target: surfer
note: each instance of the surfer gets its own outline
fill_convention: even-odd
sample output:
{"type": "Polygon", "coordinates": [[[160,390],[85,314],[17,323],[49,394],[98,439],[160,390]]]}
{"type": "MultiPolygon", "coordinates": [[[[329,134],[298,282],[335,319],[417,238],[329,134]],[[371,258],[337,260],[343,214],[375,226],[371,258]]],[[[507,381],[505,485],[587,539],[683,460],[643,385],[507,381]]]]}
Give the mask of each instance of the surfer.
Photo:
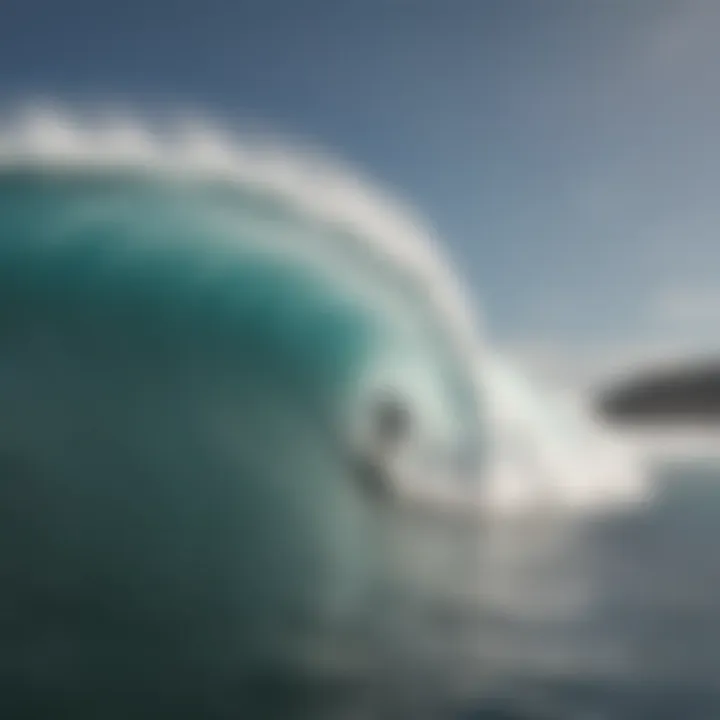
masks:
{"type": "Polygon", "coordinates": [[[387,391],[375,400],[371,409],[371,424],[368,442],[355,457],[354,464],[363,487],[374,496],[386,498],[397,496],[397,480],[392,476],[395,462],[404,447],[406,447],[413,433],[413,420],[409,408],[396,393],[387,391]]]}

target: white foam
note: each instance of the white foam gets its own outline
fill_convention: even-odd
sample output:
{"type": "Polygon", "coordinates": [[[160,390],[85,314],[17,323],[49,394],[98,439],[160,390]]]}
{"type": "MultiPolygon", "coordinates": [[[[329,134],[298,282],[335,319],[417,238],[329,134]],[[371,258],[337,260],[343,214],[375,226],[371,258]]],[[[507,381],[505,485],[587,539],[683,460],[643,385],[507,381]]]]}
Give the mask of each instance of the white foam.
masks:
{"type": "Polygon", "coordinates": [[[658,428],[638,428],[628,429],[625,434],[628,442],[632,444],[648,461],[658,464],[677,461],[684,462],[711,462],[720,464],[720,426],[716,424],[701,428],[686,427],[658,428]]]}
{"type": "Polygon", "coordinates": [[[254,133],[244,139],[218,129],[209,121],[179,117],[154,127],[129,115],[121,116],[113,114],[82,120],[52,106],[29,108],[0,120],[0,167],[31,167],[50,170],[122,169],[231,182],[274,196],[317,221],[334,224],[357,236],[394,267],[442,317],[447,330],[462,353],[476,353],[478,342],[475,320],[467,296],[443,260],[434,234],[406,208],[389,199],[391,195],[343,168],[339,162],[315,151],[304,150],[301,146],[254,133]]]}
{"type": "Polygon", "coordinates": [[[461,478],[433,473],[424,477],[422,468],[405,467],[398,473],[402,494],[415,504],[446,513],[479,517],[489,513],[507,518],[532,515],[589,515],[643,507],[651,495],[650,474],[651,458],[637,442],[633,442],[600,423],[577,396],[565,397],[558,392],[532,384],[509,360],[487,350],[481,362],[481,372],[488,426],[488,456],[481,483],[465,484],[461,478]]]}
{"type": "Polygon", "coordinates": [[[579,397],[563,397],[559,392],[533,385],[509,360],[487,353],[484,359],[483,375],[491,426],[491,455],[487,481],[484,486],[486,503],[500,512],[544,510],[594,511],[644,502],[648,495],[647,468],[643,456],[635,447],[596,420],[579,397]]]}

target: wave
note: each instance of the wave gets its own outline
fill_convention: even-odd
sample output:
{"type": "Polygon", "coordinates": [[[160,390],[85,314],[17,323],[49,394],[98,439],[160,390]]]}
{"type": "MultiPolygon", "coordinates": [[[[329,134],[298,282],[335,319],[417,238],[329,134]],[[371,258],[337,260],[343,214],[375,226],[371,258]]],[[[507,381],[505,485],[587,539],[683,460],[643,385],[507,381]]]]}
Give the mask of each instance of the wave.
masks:
{"type": "MultiPolygon", "coordinates": [[[[470,510],[597,507],[640,495],[642,471],[635,458],[583,410],[562,408],[557,398],[534,387],[483,338],[466,291],[442,257],[439,241],[423,222],[382,189],[316,152],[256,134],[244,142],[203,121],[183,119],[153,127],[128,115],[84,116],[84,121],[47,108],[9,115],[0,125],[0,199],[5,239],[0,245],[3,302],[14,307],[42,308],[58,322],[98,321],[112,311],[149,335],[181,328],[187,344],[207,345],[214,330],[226,338],[243,338],[245,369],[256,363],[267,373],[271,358],[282,358],[277,387],[292,388],[334,440],[349,445],[366,442],[368,402],[389,388],[409,404],[418,428],[414,455],[397,481],[408,496],[470,510]],[[258,353],[248,358],[248,337],[258,353]]],[[[112,342],[106,328],[103,342],[112,342]]]]}
{"type": "Polygon", "coordinates": [[[549,571],[553,555],[577,550],[570,530],[551,513],[606,510],[641,498],[640,467],[583,407],[572,408],[534,385],[483,337],[460,282],[443,260],[439,241],[414,215],[390,201],[386,192],[327,161],[268,140],[238,142],[196,123],[151,131],[132,121],[82,123],[45,112],[0,123],[0,553],[5,617],[0,706],[8,717],[38,706],[38,715],[95,716],[108,701],[116,714],[150,719],[166,715],[296,717],[299,703],[311,718],[337,689],[404,703],[408,687],[431,716],[436,698],[477,688],[479,660],[521,665],[528,652],[546,662],[549,643],[508,642],[502,627],[580,614],[592,599],[592,563],[565,578],[549,571]],[[519,536],[507,513],[551,511],[519,536]],[[483,608],[500,636],[484,636],[483,608]]]}

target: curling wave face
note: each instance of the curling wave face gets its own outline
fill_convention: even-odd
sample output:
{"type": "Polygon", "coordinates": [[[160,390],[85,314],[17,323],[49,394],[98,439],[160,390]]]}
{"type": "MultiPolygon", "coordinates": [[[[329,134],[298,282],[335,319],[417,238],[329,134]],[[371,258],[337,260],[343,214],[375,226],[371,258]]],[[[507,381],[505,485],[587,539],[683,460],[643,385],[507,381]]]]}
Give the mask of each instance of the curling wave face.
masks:
{"type": "Polygon", "coordinates": [[[474,434],[466,445],[475,445],[479,437],[478,387],[474,374],[478,342],[460,289],[435,250],[433,240],[415,223],[351,179],[313,162],[259,146],[223,145],[218,136],[188,128],[151,139],[134,126],[108,126],[82,131],[58,118],[38,116],[0,135],[0,159],[8,223],[13,224],[2,252],[9,254],[5,271],[63,276],[76,296],[89,284],[89,299],[102,283],[120,295],[166,298],[166,307],[177,301],[175,314],[189,316],[215,302],[238,337],[258,324],[295,371],[303,369],[321,376],[325,396],[335,392],[335,407],[368,390],[367,385],[409,383],[417,419],[430,432],[453,436],[474,434]]]}
{"type": "MultiPolygon", "coordinates": [[[[316,159],[277,152],[274,145],[237,145],[196,126],[153,134],[130,122],[82,126],[45,112],[0,128],[0,490],[0,566],[4,579],[0,698],[11,714],[30,699],[41,712],[95,713],[112,698],[114,711],[155,718],[182,705],[209,718],[239,711],[244,679],[288,661],[295,646],[306,661],[309,638],[317,660],[319,639],[362,635],[379,575],[407,574],[412,563],[391,551],[418,533],[382,509],[389,493],[366,482],[390,483],[402,496],[432,498],[478,516],[486,487],[504,483],[492,428],[506,415],[515,430],[550,448],[526,402],[507,397],[509,383],[481,349],[467,301],[427,232],[378,193],[316,159]],[[385,435],[403,438],[404,423],[413,429],[399,464],[368,456],[385,435]],[[377,438],[376,400],[392,400],[377,438]]],[[[462,572],[450,581],[435,575],[431,583],[442,594],[461,584],[462,572]]],[[[557,473],[561,462],[522,468],[557,473]]],[[[442,541],[451,554],[456,538],[449,532],[442,541]]]]}
{"type": "Polygon", "coordinates": [[[152,140],[127,127],[87,130],[43,116],[0,133],[0,365],[2,497],[3,644],[0,702],[10,714],[33,704],[41,712],[94,713],[112,697],[114,710],[156,718],[163,708],[196,707],[207,717],[219,707],[242,708],[243,678],[289,661],[295,637],[299,649],[318,641],[326,624],[357,628],[371,588],[374,509],[357,477],[355,457],[367,443],[374,396],[391,392],[411,415],[415,434],[449,468],[462,455],[464,474],[478,475],[481,407],[474,376],[475,341],[456,288],[426,239],[386,208],[368,213],[369,199],[349,181],[313,166],[298,183],[296,166],[268,150],[243,151],[197,131],[152,140]]]}

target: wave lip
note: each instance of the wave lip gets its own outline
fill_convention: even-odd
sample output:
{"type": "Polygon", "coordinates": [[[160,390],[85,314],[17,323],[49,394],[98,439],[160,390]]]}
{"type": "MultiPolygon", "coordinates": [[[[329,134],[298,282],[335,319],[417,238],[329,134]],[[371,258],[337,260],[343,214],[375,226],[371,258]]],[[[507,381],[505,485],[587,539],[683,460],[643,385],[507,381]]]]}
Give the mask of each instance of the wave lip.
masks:
{"type": "Polygon", "coordinates": [[[95,169],[105,173],[122,170],[210,181],[225,181],[286,204],[319,223],[347,231],[345,240],[365,244],[411,288],[442,317],[443,326],[466,352],[477,351],[477,326],[466,293],[440,255],[438,240],[410,210],[389,199],[391,195],[326,157],[267,136],[253,135],[246,141],[217,129],[209,121],[178,119],[154,129],[131,116],[101,116],[85,123],[57,109],[45,107],[11,115],[0,121],[0,169],[33,168],[48,171],[86,172],[95,169]]]}

